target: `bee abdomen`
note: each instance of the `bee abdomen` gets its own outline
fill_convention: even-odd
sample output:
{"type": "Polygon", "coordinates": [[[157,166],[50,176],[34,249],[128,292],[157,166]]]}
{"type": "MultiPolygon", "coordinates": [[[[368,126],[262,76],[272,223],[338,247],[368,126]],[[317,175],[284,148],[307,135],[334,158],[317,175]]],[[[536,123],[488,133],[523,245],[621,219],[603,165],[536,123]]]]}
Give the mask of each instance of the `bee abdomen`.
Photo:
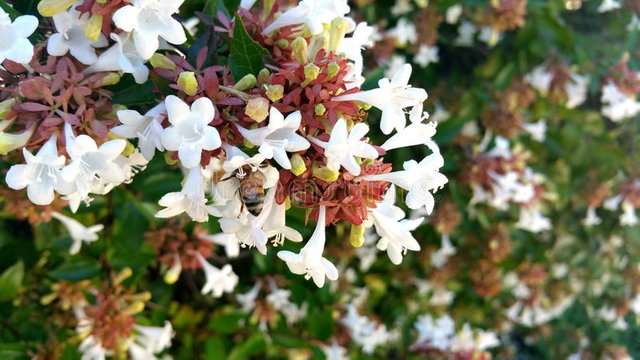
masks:
{"type": "Polygon", "coordinates": [[[244,205],[247,209],[252,215],[256,216],[260,214],[263,207],[264,201],[264,191],[262,187],[252,181],[245,181],[245,183],[240,185],[240,191],[241,199],[244,205]]]}

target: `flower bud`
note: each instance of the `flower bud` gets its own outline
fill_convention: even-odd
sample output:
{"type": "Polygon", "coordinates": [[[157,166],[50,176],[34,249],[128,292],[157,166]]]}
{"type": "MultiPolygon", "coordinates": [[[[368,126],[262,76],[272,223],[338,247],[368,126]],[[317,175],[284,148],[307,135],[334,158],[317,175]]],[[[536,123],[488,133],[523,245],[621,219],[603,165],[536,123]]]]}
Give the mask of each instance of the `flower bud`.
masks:
{"type": "Polygon", "coordinates": [[[301,155],[297,154],[293,154],[293,155],[290,160],[291,164],[291,172],[296,176],[298,176],[306,172],[307,168],[305,163],[304,160],[301,155]]]}
{"type": "Polygon", "coordinates": [[[320,34],[313,37],[308,47],[308,57],[314,60],[318,52],[322,49],[327,49],[329,44],[329,36],[328,32],[324,31],[324,32],[320,34]]]}
{"type": "Polygon", "coordinates": [[[316,104],[314,108],[314,112],[316,116],[321,116],[325,114],[326,110],[325,106],[322,104],[316,104]]]}
{"type": "Polygon", "coordinates": [[[46,295],[40,298],[40,304],[44,306],[50,305],[58,296],[58,294],[54,292],[46,295]]]}
{"type": "Polygon", "coordinates": [[[93,14],[86,23],[84,27],[84,36],[88,39],[94,42],[98,40],[101,34],[102,27],[103,21],[103,16],[101,15],[93,14]]]}
{"type": "Polygon", "coordinates": [[[134,153],[136,148],[135,147],[131,142],[127,141],[126,144],[125,148],[122,153],[122,155],[127,156],[127,157],[134,153]]]}
{"type": "Polygon", "coordinates": [[[115,85],[115,84],[119,83],[120,79],[121,79],[121,75],[117,73],[108,73],[107,75],[102,78],[98,84],[99,87],[115,85]]]}
{"type": "Polygon", "coordinates": [[[317,79],[318,76],[320,72],[320,68],[316,65],[312,63],[308,63],[304,68],[305,80],[307,83],[317,79]]]}
{"type": "Polygon", "coordinates": [[[261,97],[257,97],[249,100],[247,103],[245,110],[245,114],[255,121],[259,123],[265,120],[269,113],[269,101],[266,99],[261,97]]]}
{"type": "Polygon", "coordinates": [[[301,37],[297,37],[291,44],[293,51],[294,57],[297,63],[301,65],[305,65],[308,61],[307,52],[307,43],[305,39],[301,37]]]}
{"type": "Polygon", "coordinates": [[[269,85],[266,91],[266,96],[273,102],[275,102],[283,98],[284,91],[284,87],[281,85],[276,84],[274,85],[269,85]]]}
{"type": "Polygon", "coordinates": [[[125,267],[117,274],[113,281],[114,284],[116,285],[120,284],[127,279],[132,276],[133,273],[131,268],[129,267],[125,267]]]}
{"type": "Polygon", "coordinates": [[[122,312],[124,315],[131,316],[135,315],[143,311],[145,307],[145,306],[144,302],[140,301],[136,301],[129,305],[128,307],[124,308],[122,312]]]}
{"type": "Polygon", "coordinates": [[[275,4],[275,0],[264,0],[263,3],[263,18],[267,18],[271,12],[272,9],[275,4]]]}
{"type": "Polygon", "coordinates": [[[172,61],[167,57],[163,55],[158,53],[154,53],[151,58],[150,61],[152,67],[157,68],[167,69],[172,71],[176,70],[176,66],[174,62],[172,61]]]}
{"type": "Polygon", "coordinates": [[[0,155],[6,155],[10,152],[21,147],[25,146],[33,134],[35,130],[35,123],[30,129],[26,130],[19,134],[12,134],[8,133],[0,132],[0,155]]]}
{"type": "Polygon", "coordinates": [[[349,241],[352,246],[357,248],[362,246],[364,242],[364,237],[365,227],[363,224],[357,225],[351,225],[349,241]]]}
{"type": "Polygon", "coordinates": [[[329,50],[335,52],[336,54],[337,50],[344,38],[348,28],[348,21],[341,17],[336,17],[331,22],[330,31],[330,35],[329,50]]]}
{"type": "Polygon", "coordinates": [[[179,76],[177,84],[180,86],[187,95],[192,96],[196,94],[198,87],[198,83],[194,73],[192,72],[182,72],[179,76]]]}
{"type": "Polygon", "coordinates": [[[256,77],[255,76],[251,74],[247,74],[236,83],[233,87],[236,90],[240,91],[244,91],[252,88],[256,85],[257,81],[256,77]]]}
{"type": "Polygon", "coordinates": [[[264,68],[258,73],[257,83],[260,85],[267,83],[270,75],[270,71],[268,69],[264,68]]]}
{"type": "MultiPolygon", "coordinates": [[[[15,98],[10,98],[10,99],[0,102],[0,119],[4,120],[8,120],[6,116],[10,113],[15,102],[15,98]]],[[[2,127],[2,121],[0,121],[0,131],[2,131],[7,127],[11,125],[9,124],[4,127],[2,127]]]]}
{"type": "Polygon", "coordinates": [[[312,172],[313,176],[323,181],[328,182],[332,182],[336,181],[339,177],[340,173],[337,171],[332,170],[325,166],[320,166],[322,167],[316,166],[318,165],[314,163],[312,167],[312,172]]]}
{"type": "Polygon", "coordinates": [[[288,48],[289,44],[288,40],[284,39],[279,39],[276,43],[277,46],[283,49],[284,49],[288,48]]]}
{"type": "Polygon", "coordinates": [[[37,7],[38,11],[42,16],[47,17],[51,17],[61,12],[66,10],[74,4],[77,0],[41,0],[37,7]]]}
{"type": "Polygon", "coordinates": [[[336,76],[337,74],[340,70],[340,66],[335,62],[332,62],[327,65],[327,80],[329,80],[336,76]]]}
{"type": "Polygon", "coordinates": [[[176,164],[177,162],[177,158],[174,157],[172,152],[166,152],[164,153],[165,163],[171,166],[176,164]]]}
{"type": "Polygon", "coordinates": [[[181,263],[177,255],[176,254],[176,258],[174,261],[174,265],[170,268],[168,269],[163,278],[164,282],[170,285],[174,284],[178,279],[181,273],[182,267],[181,263]]]}

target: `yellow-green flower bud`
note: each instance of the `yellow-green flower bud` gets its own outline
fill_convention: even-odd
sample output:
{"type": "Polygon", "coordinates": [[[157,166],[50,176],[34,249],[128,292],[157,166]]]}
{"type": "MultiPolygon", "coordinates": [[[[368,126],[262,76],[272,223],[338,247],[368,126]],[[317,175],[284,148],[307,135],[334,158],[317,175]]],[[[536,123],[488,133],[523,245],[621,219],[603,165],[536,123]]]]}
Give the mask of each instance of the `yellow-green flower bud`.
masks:
{"type": "Polygon", "coordinates": [[[150,61],[152,67],[166,69],[174,71],[176,68],[176,64],[167,57],[159,53],[154,53],[151,58],[150,61]]]}
{"type": "Polygon", "coordinates": [[[297,154],[293,154],[293,155],[290,160],[291,164],[291,172],[296,176],[298,176],[306,172],[307,168],[305,163],[304,160],[301,155],[297,154]]]}
{"type": "Polygon", "coordinates": [[[329,50],[335,53],[340,45],[345,36],[348,28],[348,21],[341,17],[336,17],[331,21],[329,50]]]}
{"type": "Polygon", "coordinates": [[[125,315],[132,316],[137,314],[143,311],[145,307],[145,306],[144,302],[140,301],[135,301],[130,305],[124,309],[123,309],[122,313],[125,315]]]}
{"type": "Polygon", "coordinates": [[[55,293],[51,293],[42,297],[41,296],[40,303],[41,305],[46,306],[52,303],[58,296],[58,294],[54,292],[55,293]]]}
{"type": "Polygon", "coordinates": [[[259,123],[265,120],[269,113],[269,100],[261,97],[255,97],[257,98],[250,99],[247,103],[245,110],[245,114],[255,121],[259,123]]]}
{"type": "Polygon", "coordinates": [[[364,236],[365,228],[363,224],[357,226],[352,224],[351,227],[349,241],[352,246],[357,248],[362,246],[364,242],[364,236]]]}
{"type": "Polygon", "coordinates": [[[182,72],[179,76],[177,84],[180,86],[187,95],[192,96],[196,94],[198,87],[198,83],[195,74],[192,72],[182,72]]]}
{"type": "Polygon", "coordinates": [[[121,79],[121,75],[117,73],[110,73],[105,76],[102,79],[99,83],[99,87],[108,86],[114,85],[118,83],[119,83],[120,79],[121,79]]]}
{"type": "Polygon", "coordinates": [[[299,64],[304,65],[308,62],[307,51],[307,43],[305,39],[301,37],[297,37],[291,44],[295,60],[299,64]]]}
{"type": "MultiPolygon", "coordinates": [[[[13,106],[15,102],[15,98],[10,98],[10,99],[0,102],[0,119],[4,120],[8,120],[6,116],[10,113],[13,106]]],[[[5,124],[6,126],[4,127],[0,126],[0,131],[2,131],[11,124],[5,124]]],[[[4,122],[0,122],[1,125],[4,122]]]]}
{"type": "Polygon", "coordinates": [[[268,69],[264,68],[258,73],[257,83],[260,85],[267,83],[270,75],[270,71],[268,69]]]}
{"type": "Polygon", "coordinates": [[[325,166],[321,166],[321,167],[314,163],[312,167],[312,172],[313,176],[323,181],[328,182],[332,182],[336,181],[339,177],[340,173],[337,171],[332,170],[325,166]]]}
{"type": "Polygon", "coordinates": [[[283,98],[284,91],[284,87],[281,85],[276,84],[274,85],[269,85],[266,91],[266,96],[273,102],[275,102],[283,98]]]}
{"type": "Polygon", "coordinates": [[[233,88],[236,90],[240,91],[244,91],[252,88],[256,85],[257,81],[256,77],[255,76],[251,74],[247,74],[236,83],[233,88]]]}
{"type": "Polygon", "coordinates": [[[61,12],[66,10],[74,4],[77,0],[42,0],[37,7],[38,11],[42,16],[47,17],[51,17],[61,12]]]}
{"type": "Polygon", "coordinates": [[[26,145],[33,134],[35,130],[35,123],[31,128],[19,134],[15,134],[0,132],[0,155],[6,155],[10,152],[26,145]]]}
{"type": "Polygon", "coordinates": [[[286,49],[289,45],[289,44],[288,40],[284,39],[279,39],[276,43],[277,46],[283,49],[286,49]]]}
{"type": "Polygon", "coordinates": [[[325,114],[326,110],[325,106],[322,104],[316,104],[314,108],[314,112],[316,116],[321,116],[325,114]]]}
{"type": "Polygon", "coordinates": [[[116,285],[120,284],[127,279],[133,275],[133,270],[129,267],[125,267],[117,274],[113,281],[116,285]]]}
{"type": "Polygon", "coordinates": [[[336,76],[337,74],[340,70],[340,66],[335,62],[332,62],[327,65],[327,80],[329,80],[336,76]]]}
{"type": "Polygon", "coordinates": [[[329,35],[327,31],[325,31],[320,34],[313,37],[308,47],[308,57],[314,60],[318,52],[322,49],[327,49],[329,44],[329,35]]]}
{"type": "Polygon", "coordinates": [[[101,15],[93,14],[86,23],[84,27],[84,36],[88,39],[94,42],[98,40],[101,34],[102,27],[103,21],[103,16],[101,15]]]}
{"type": "Polygon", "coordinates": [[[170,285],[174,284],[179,278],[182,268],[180,261],[177,259],[172,267],[168,269],[165,273],[163,278],[164,282],[170,285]]]}
{"type": "Polygon", "coordinates": [[[318,76],[320,72],[320,68],[316,65],[312,63],[309,63],[304,67],[305,81],[309,82],[315,80],[318,76]]]}

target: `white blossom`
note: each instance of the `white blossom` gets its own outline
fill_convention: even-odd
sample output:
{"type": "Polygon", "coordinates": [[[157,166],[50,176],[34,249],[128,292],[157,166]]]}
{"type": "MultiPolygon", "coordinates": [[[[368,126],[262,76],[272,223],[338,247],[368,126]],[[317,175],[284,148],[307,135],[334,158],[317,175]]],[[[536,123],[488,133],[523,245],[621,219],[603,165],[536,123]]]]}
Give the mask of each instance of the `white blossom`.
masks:
{"type": "Polygon", "coordinates": [[[439,152],[439,148],[431,138],[436,134],[436,122],[423,123],[423,120],[429,119],[429,114],[423,111],[422,103],[413,107],[409,115],[410,124],[386,140],[384,144],[380,146],[387,151],[394,149],[424,144],[430,147],[432,151],[439,152]]]}
{"type": "Polygon", "coordinates": [[[241,310],[246,313],[251,312],[255,307],[255,303],[261,287],[262,283],[258,280],[249,292],[242,294],[235,294],[236,301],[241,305],[241,310]]]}
{"type": "Polygon", "coordinates": [[[130,0],[130,3],[119,9],[113,15],[113,21],[115,25],[126,32],[132,32],[136,50],[143,59],[150,59],[153,54],[159,47],[159,38],[162,38],[168,42],[174,44],[183,44],[187,39],[184,30],[180,22],[172,18],[173,13],[177,13],[184,0],[130,0]]]}
{"type": "Polygon", "coordinates": [[[622,7],[621,3],[617,0],[603,0],[601,4],[599,6],[597,10],[600,14],[601,13],[612,11],[618,9],[622,7]]]}
{"type": "Polygon", "coordinates": [[[0,44],[0,64],[6,59],[19,63],[25,64],[30,62],[34,54],[34,49],[28,38],[38,28],[38,21],[35,16],[27,15],[19,16],[12,22],[9,16],[4,10],[0,9],[0,37],[2,41],[0,44]]]}
{"type": "Polygon", "coordinates": [[[239,256],[240,250],[240,245],[237,239],[233,234],[220,233],[215,235],[208,234],[204,235],[200,235],[201,239],[205,240],[217,245],[224,247],[225,253],[227,257],[231,258],[235,258],[239,256]]]}
{"type": "Polygon", "coordinates": [[[405,63],[391,80],[384,78],[378,82],[379,88],[340,96],[333,98],[333,100],[342,101],[359,101],[370,104],[378,109],[382,110],[382,117],[380,125],[381,129],[384,134],[389,134],[393,129],[400,130],[404,128],[406,124],[406,117],[403,109],[421,104],[427,99],[427,92],[423,89],[410,87],[408,83],[411,73],[411,65],[405,63]]]}
{"type": "Polygon", "coordinates": [[[442,246],[436,251],[431,254],[431,262],[434,267],[439,268],[445,265],[449,258],[456,253],[456,250],[451,243],[450,238],[448,234],[444,234],[442,237],[442,246]]]}
{"type": "Polygon", "coordinates": [[[72,240],[72,245],[70,249],[70,254],[73,255],[78,253],[83,243],[89,243],[97,241],[98,237],[97,233],[103,230],[104,226],[100,224],[87,227],[74,219],[57,212],[52,212],[52,217],[60,221],[66,228],[72,240]]]}
{"type": "Polygon", "coordinates": [[[439,62],[439,51],[437,46],[421,45],[418,50],[413,59],[415,63],[419,65],[423,68],[427,68],[430,64],[439,62]]]}
{"type": "Polygon", "coordinates": [[[618,122],[624,119],[637,115],[640,111],[640,102],[636,101],[635,97],[632,97],[620,91],[613,81],[609,81],[602,89],[601,101],[603,104],[601,111],[604,116],[615,122],[618,122]]]}
{"type": "Polygon", "coordinates": [[[162,143],[162,136],[163,128],[161,124],[165,117],[166,111],[164,103],[160,103],[143,115],[134,110],[118,110],[117,115],[119,120],[122,124],[115,127],[110,130],[117,135],[129,139],[134,138],[138,138],[138,146],[143,156],[150,161],[153,157],[156,150],[160,151],[164,151],[164,147],[162,143]]]}
{"type": "Polygon", "coordinates": [[[210,293],[215,297],[221,297],[224,292],[232,292],[237,284],[239,279],[233,270],[230,264],[226,264],[220,269],[219,269],[212,265],[203,257],[197,253],[197,257],[201,265],[204,272],[205,272],[206,282],[200,292],[204,295],[210,293]]]}
{"type": "Polygon", "coordinates": [[[458,3],[449,7],[446,11],[445,18],[446,23],[451,24],[456,24],[459,20],[460,16],[461,16],[463,11],[463,7],[462,5],[458,3]]]}
{"type": "Polygon", "coordinates": [[[81,14],[72,7],[70,10],[61,12],[53,16],[53,20],[55,27],[58,32],[51,35],[47,42],[47,52],[53,56],[62,56],[69,52],[72,56],[85,65],[90,65],[96,62],[98,58],[94,48],[101,48],[107,46],[108,42],[104,35],[100,33],[98,37],[95,41],[87,38],[84,33],[84,29],[89,18],[89,14],[81,14]]]}
{"type": "Polygon", "coordinates": [[[547,230],[550,230],[552,225],[550,219],[542,215],[542,214],[538,206],[528,206],[520,209],[520,217],[516,227],[532,232],[536,233],[547,230]]]}
{"type": "Polygon", "coordinates": [[[547,127],[545,119],[541,119],[535,123],[526,123],[522,125],[523,129],[528,132],[535,141],[542,142],[545,140],[547,127]]]}
{"type": "Polygon", "coordinates": [[[587,227],[591,227],[600,224],[602,220],[599,218],[596,212],[594,207],[588,207],[586,217],[582,220],[582,224],[587,227]]]}
{"type": "Polygon", "coordinates": [[[302,242],[303,239],[301,234],[296,230],[286,225],[286,207],[285,203],[280,204],[274,203],[271,210],[265,221],[263,228],[268,238],[274,238],[273,242],[274,246],[283,244],[285,239],[295,242],[302,242]]]}
{"type": "Polygon", "coordinates": [[[312,35],[320,34],[323,30],[323,24],[329,24],[334,18],[341,17],[350,12],[350,9],[346,0],[302,0],[297,6],[287,11],[282,14],[262,31],[262,35],[266,36],[279,28],[291,25],[302,24],[306,25],[312,35]]]}
{"type": "Polygon", "coordinates": [[[474,37],[477,32],[477,28],[471,21],[464,20],[458,27],[458,35],[454,41],[454,45],[464,47],[468,47],[472,46],[474,41],[474,37]]]}
{"type": "Polygon", "coordinates": [[[415,26],[412,21],[408,20],[404,17],[399,19],[395,27],[391,28],[387,33],[387,35],[395,39],[398,46],[403,47],[409,44],[413,44],[417,41],[418,37],[417,31],[415,26]]]}
{"type": "Polygon", "coordinates": [[[159,205],[166,208],[157,212],[155,216],[161,218],[169,218],[185,212],[192,220],[199,222],[207,222],[209,215],[212,211],[210,206],[207,206],[207,200],[205,196],[204,179],[201,168],[199,166],[189,169],[181,192],[172,192],[164,195],[159,201],[159,205]]]}
{"type": "Polygon", "coordinates": [[[173,329],[170,322],[166,321],[164,327],[144,326],[136,324],[133,327],[136,333],[134,336],[135,342],[146,350],[153,354],[158,353],[170,347],[171,345],[171,340],[174,335],[173,329]]]}
{"type": "Polygon", "coordinates": [[[149,74],[149,70],[145,64],[146,60],[139,55],[134,46],[130,33],[126,32],[118,34],[112,33],[110,37],[116,43],[100,55],[95,63],[83,71],[89,73],[116,71],[121,71],[133,75],[136,83],[141,84],[147,81],[149,74]]]}

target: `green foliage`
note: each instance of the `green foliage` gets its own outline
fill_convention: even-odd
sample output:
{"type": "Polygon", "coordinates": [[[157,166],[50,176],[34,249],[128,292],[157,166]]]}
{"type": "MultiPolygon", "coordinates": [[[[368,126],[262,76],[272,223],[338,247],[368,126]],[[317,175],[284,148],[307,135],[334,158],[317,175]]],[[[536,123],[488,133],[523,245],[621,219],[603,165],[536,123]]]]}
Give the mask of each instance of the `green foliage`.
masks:
{"type": "Polygon", "coordinates": [[[236,81],[248,74],[257,76],[259,71],[264,68],[264,62],[263,58],[269,55],[268,51],[254,41],[247,32],[240,17],[236,17],[230,49],[229,65],[233,76],[236,81]]]}

